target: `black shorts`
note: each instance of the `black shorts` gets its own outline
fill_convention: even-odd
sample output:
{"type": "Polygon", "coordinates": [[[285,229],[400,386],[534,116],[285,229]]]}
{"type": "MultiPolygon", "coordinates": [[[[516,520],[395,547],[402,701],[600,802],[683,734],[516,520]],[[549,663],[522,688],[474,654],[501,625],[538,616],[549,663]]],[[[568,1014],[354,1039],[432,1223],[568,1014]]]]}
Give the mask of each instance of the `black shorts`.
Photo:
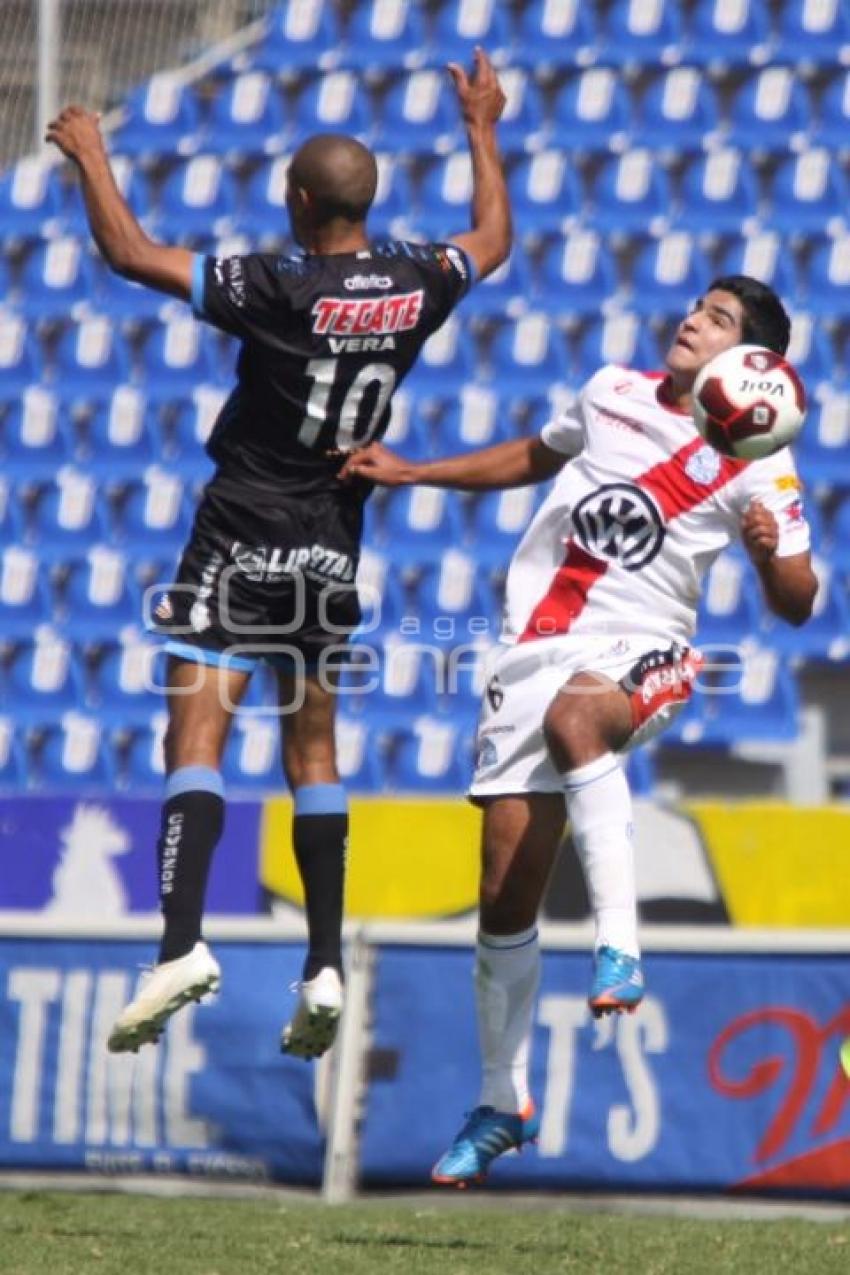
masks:
{"type": "Polygon", "coordinates": [[[344,660],[346,642],[361,620],[355,580],[362,529],[362,504],[346,499],[344,494],[313,494],[308,498],[287,494],[260,493],[215,479],[204,492],[174,584],[151,593],[147,621],[154,632],[168,636],[169,653],[250,672],[259,658],[291,671],[344,660]]]}

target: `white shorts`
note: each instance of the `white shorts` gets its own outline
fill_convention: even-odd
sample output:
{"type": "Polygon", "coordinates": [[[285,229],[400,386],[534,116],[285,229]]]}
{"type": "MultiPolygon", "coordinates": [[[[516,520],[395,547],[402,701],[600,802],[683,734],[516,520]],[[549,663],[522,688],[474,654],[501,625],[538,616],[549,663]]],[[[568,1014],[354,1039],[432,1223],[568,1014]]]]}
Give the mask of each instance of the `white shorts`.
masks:
{"type": "Polygon", "coordinates": [[[475,774],[468,794],[473,798],[528,792],[563,792],[563,777],[552,763],[543,734],[544,715],[562,686],[580,671],[599,672],[616,684],[628,677],[626,688],[631,702],[633,727],[626,749],[651,739],[668,725],[689,699],[702,660],[692,649],[678,647],[657,637],[628,638],[569,636],[496,647],[486,667],[485,688],[477,731],[475,774]]]}

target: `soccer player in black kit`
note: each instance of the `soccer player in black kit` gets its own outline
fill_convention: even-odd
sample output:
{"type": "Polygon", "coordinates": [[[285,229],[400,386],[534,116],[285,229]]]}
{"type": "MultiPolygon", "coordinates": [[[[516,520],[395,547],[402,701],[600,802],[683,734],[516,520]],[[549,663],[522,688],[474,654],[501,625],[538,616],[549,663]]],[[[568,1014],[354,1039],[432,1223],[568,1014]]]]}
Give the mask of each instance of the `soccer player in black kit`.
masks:
{"type": "Polygon", "coordinates": [[[122,1053],[156,1041],[171,1013],[219,987],[220,968],[201,937],[208,868],[223,826],[224,800],[220,763],[231,720],[258,660],[266,657],[276,670],[282,714],[284,773],[294,796],[293,847],[305,891],[308,947],[297,1007],[280,1040],[284,1052],[307,1058],[320,1056],[333,1042],[342,1005],[341,931],[348,806],[335,764],[333,655],[360,618],[354,586],[367,486],[351,487],[336,480],[347,451],[382,437],[389,421],[391,397],[423,346],[474,282],[500,265],[511,250],[510,208],[494,129],[506,102],[491,62],[479,49],[472,74],[450,66],[467,132],[473,168],[472,229],[443,244],[370,243],[364,221],[377,187],[374,155],[352,137],[314,135],[297,150],[289,170],[287,204],[293,234],[304,253],[295,257],[258,254],[219,260],[153,242],[143,231],[115,186],[95,114],[71,105],[49,125],[47,135],[78,168],[91,232],[109,267],[126,277],[191,302],[198,316],[241,340],[236,386],[219,415],[208,446],[218,468],[204,492],[175,582],[155,608],[157,626],[168,635],[168,728],[165,739],[166,790],[157,858],[164,932],[156,966],[112,1028],[108,1049],[122,1053]]]}

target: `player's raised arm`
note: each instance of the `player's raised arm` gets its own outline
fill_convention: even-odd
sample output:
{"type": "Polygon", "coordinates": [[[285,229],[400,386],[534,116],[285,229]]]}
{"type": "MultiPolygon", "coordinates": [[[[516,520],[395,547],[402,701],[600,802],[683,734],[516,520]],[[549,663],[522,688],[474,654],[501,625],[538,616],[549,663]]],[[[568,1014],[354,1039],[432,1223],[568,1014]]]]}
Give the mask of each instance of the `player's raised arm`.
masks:
{"type": "Polygon", "coordinates": [[[472,491],[495,490],[528,485],[545,481],[559,471],[569,458],[564,454],[550,448],[539,438],[522,438],[474,452],[438,460],[419,463],[406,461],[381,444],[372,444],[353,453],[338,476],[343,480],[359,477],[383,486],[423,485],[472,491]]]}
{"type": "Polygon", "coordinates": [[[55,144],[78,168],[90,229],[100,251],[110,268],[120,275],[185,300],[190,300],[193,253],[185,249],[160,245],[146,235],[120,193],[114,179],[99,127],[99,117],[79,106],[67,106],[47,127],[46,140],[55,144]]]}
{"type": "Polygon", "coordinates": [[[478,48],[475,53],[475,66],[471,77],[456,63],[449,64],[466,127],[473,171],[472,230],[466,233],[452,236],[452,241],[460,246],[472,260],[480,277],[486,276],[505,261],[510,251],[512,236],[511,212],[506,182],[496,136],[495,126],[503,111],[506,99],[493,66],[484,51],[478,48]]]}

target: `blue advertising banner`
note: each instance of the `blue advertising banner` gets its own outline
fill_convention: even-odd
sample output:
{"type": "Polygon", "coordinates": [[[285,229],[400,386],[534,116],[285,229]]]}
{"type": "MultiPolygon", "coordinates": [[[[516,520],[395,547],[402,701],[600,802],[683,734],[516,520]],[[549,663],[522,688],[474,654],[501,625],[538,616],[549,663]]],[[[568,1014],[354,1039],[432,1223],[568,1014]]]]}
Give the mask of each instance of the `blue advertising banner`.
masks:
{"type": "Polygon", "coordinates": [[[101,1173],[176,1172],[318,1185],[325,1151],[314,1097],[318,1068],[279,1054],[279,1030],[295,1003],[287,987],[299,976],[304,949],[295,944],[227,942],[216,946],[223,973],[222,991],[212,1003],[188,1007],[173,1017],[157,1047],[143,1047],[137,1055],[109,1055],[104,1044],[112,1023],[136,987],[140,962],[152,958],[149,943],[2,938],[0,942],[0,1167],[7,1169],[81,1169],[101,1173]]]}
{"type": "MultiPolygon", "coordinates": [[[[41,910],[56,918],[110,920],[132,913],[158,910],[155,848],[160,828],[160,803],[154,799],[111,798],[102,801],[28,796],[3,800],[0,821],[0,909],[41,910]]],[[[207,913],[256,914],[260,908],[258,856],[261,803],[249,801],[228,802],[224,834],[214,857],[208,890],[207,913]]]]}
{"type": "MultiPolygon", "coordinates": [[[[850,993],[846,958],[825,955],[649,954],[645,963],[649,992],[637,1014],[594,1021],[585,1003],[591,965],[586,953],[547,952],[533,1037],[532,1091],[543,1119],[538,1145],[495,1162],[490,1181],[509,1187],[574,1187],[781,1190],[850,1197],[850,1085],[838,1066],[839,1043],[850,1031],[850,993]]],[[[478,1096],[479,1076],[470,950],[383,946],[379,952],[374,1002],[372,1075],[361,1142],[361,1180],[365,1185],[424,1184],[434,1161],[449,1144],[478,1096]]]]}

